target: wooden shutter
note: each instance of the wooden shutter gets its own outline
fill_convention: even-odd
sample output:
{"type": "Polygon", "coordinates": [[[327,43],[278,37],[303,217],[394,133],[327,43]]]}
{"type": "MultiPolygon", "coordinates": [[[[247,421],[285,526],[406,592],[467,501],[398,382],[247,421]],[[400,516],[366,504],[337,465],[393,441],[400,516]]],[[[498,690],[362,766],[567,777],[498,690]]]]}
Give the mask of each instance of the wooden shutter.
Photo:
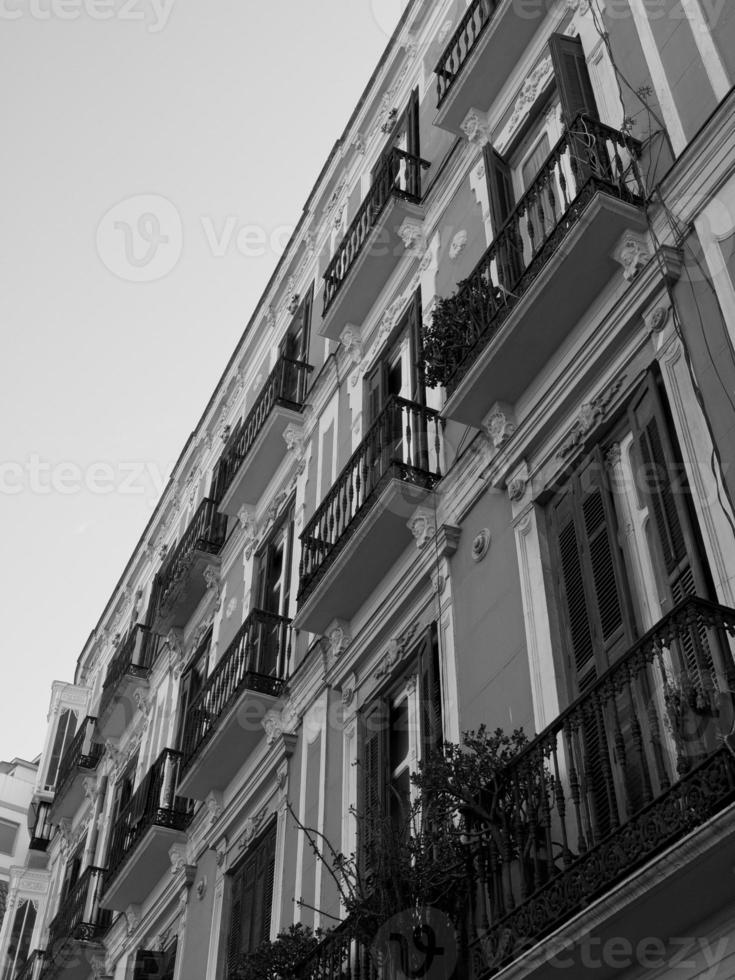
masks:
{"type": "Polygon", "coordinates": [[[493,233],[496,237],[515,207],[514,191],[510,167],[506,161],[488,142],[483,149],[493,233]]]}
{"type": "Polygon", "coordinates": [[[601,454],[598,448],[578,472],[553,507],[553,522],[557,548],[558,583],[570,654],[567,659],[572,668],[573,686],[579,694],[633,643],[635,632],[617,536],[613,506],[605,480],[605,471],[601,454]]]}
{"type": "Polygon", "coordinates": [[[509,225],[500,241],[499,236],[515,208],[515,200],[511,170],[506,160],[489,143],[484,146],[484,159],[489,199],[493,235],[498,247],[497,258],[499,283],[510,292],[520,276],[523,267],[520,237],[517,233],[517,228],[509,225]]]}
{"type": "Polygon", "coordinates": [[[599,118],[596,102],[582,43],[580,39],[556,33],[549,38],[549,45],[557,86],[560,96],[563,118],[568,127],[581,112],[595,119],[599,118]]]}
{"type": "Polygon", "coordinates": [[[74,736],[76,731],[76,713],[70,709],[66,709],[60,714],[52,748],[46,782],[47,786],[54,786],[57,778],[59,764],[74,736]]]}
{"type": "Polygon", "coordinates": [[[422,759],[441,748],[443,741],[443,720],[440,663],[437,625],[433,623],[426,631],[418,649],[418,665],[420,682],[422,759]]]}
{"type": "MultiPolygon", "coordinates": [[[[640,468],[635,482],[648,504],[651,532],[652,556],[664,613],[693,594],[709,599],[713,593],[712,583],[702,558],[703,548],[691,510],[691,496],[678,449],[672,435],[665,407],[654,376],[650,374],[628,411],[635,439],[636,463],[640,468]]],[[[706,629],[702,628],[698,636],[691,630],[680,640],[680,649],[689,677],[698,689],[708,686],[716,671],[706,629]]]]}
{"type": "Polygon", "coordinates": [[[366,379],[366,400],[368,415],[368,425],[372,424],[379,415],[383,407],[385,399],[385,364],[381,358],[367,376],[366,379]]]}
{"type": "Polygon", "coordinates": [[[360,843],[363,875],[368,880],[376,858],[375,848],[386,818],[388,794],[388,715],[387,706],[383,701],[379,701],[368,710],[364,717],[364,734],[362,750],[361,810],[362,816],[362,839],[360,843]]]}
{"type": "Polygon", "coordinates": [[[271,924],[275,858],[276,828],[275,823],[249,852],[242,866],[234,874],[228,943],[228,970],[234,972],[239,957],[252,951],[265,939],[269,938],[271,924]]]}

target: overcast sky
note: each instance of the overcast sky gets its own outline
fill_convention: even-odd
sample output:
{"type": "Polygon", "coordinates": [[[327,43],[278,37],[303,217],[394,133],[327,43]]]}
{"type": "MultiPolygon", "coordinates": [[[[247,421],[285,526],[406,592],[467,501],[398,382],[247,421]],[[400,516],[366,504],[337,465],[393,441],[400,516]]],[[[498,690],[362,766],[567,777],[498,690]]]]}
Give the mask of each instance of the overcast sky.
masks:
{"type": "Polygon", "coordinates": [[[403,0],[105,0],[0,0],[0,59],[4,94],[0,111],[0,439],[1,645],[0,760],[41,751],[52,679],[72,680],[75,662],[141,533],[171,466],[197,421],[273,269],[330,148],[340,134],[404,7],[403,0]],[[145,264],[146,248],[166,237],[159,264],[145,264]],[[140,219],[154,212],[161,220],[140,219]]]}

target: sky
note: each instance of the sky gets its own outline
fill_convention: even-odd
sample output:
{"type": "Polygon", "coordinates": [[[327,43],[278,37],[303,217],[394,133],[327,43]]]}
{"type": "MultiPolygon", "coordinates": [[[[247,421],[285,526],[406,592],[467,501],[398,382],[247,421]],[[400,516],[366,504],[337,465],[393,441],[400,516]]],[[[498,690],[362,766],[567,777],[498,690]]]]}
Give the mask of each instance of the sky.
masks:
{"type": "Polygon", "coordinates": [[[274,268],[311,188],[374,68],[405,5],[404,0],[140,0],[0,0],[0,400],[0,759],[35,756],[42,749],[52,680],[72,681],[75,663],[155,505],[172,465],[197,422],[274,268]],[[155,261],[147,262],[148,249],[158,245],[155,261]]]}

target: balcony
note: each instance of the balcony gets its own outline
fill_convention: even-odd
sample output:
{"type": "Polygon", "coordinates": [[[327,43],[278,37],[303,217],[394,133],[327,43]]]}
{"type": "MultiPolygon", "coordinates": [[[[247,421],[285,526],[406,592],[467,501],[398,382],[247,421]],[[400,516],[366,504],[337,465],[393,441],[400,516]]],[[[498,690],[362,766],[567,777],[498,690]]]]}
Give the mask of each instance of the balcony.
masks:
{"type": "Polygon", "coordinates": [[[208,589],[204,573],[207,566],[216,562],[225,540],[227,518],[218,512],[217,503],[208,497],[201,503],[182,537],[164,563],[157,576],[155,591],[155,614],[152,629],[159,634],[166,635],[170,629],[177,627],[183,628],[208,589]]]}
{"type": "Polygon", "coordinates": [[[442,424],[437,412],[401,398],[392,396],[301,534],[302,551],[300,572],[299,607],[293,626],[321,634],[334,619],[350,619],[362,604],[380,585],[385,575],[412,539],[407,523],[409,518],[441,478],[442,424]]]}
{"type": "Polygon", "coordinates": [[[204,800],[211,791],[224,790],[228,785],[264,733],[262,722],[268,709],[281,692],[289,673],[290,639],[290,620],[255,609],[249,616],[188,709],[183,741],[183,761],[179,790],[191,799],[204,800]]]}
{"type": "MultiPolygon", "coordinates": [[[[735,825],[728,810],[735,803],[734,662],[728,639],[735,637],[735,610],[690,597],[659,622],[495,777],[484,821],[465,817],[460,832],[468,866],[467,921],[456,932],[463,940],[455,976],[486,980],[515,962],[515,974],[553,980],[563,963],[568,976],[586,976],[590,971],[589,953],[625,938],[633,951],[650,936],[689,936],[691,927],[720,912],[732,898],[731,870],[735,857],[735,825]],[[563,929],[561,945],[552,935],[563,929]],[[588,918],[574,920],[587,908],[588,918]]],[[[382,976],[369,957],[369,937],[359,936],[347,921],[338,927],[294,971],[295,980],[340,980],[345,976],[382,976]]],[[[595,972],[607,980],[620,972],[613,957],[594,960],[595,972]]]]}
{"type": "Polygon", "coordinates": [[[40,980],[45,963],[45,951],[37,949],[31,952],[22,967],[13,974],[11,980],[40,980]]]}
{"type": "Polygon", "coordinates": [[[136,709],[134,697],[136,691],[147,689],[149,672],[156,660],[164,639],[139,623],[132,627],[121,643],[108,668],[103,685],[98,712],[97,727],[101,740],[119,736],[123,733],[136,709]]]}
{"type": "Polygon", "coordinates": [[[102,755],[103,746],[96,736],[96,718],[87,716],[83,721],[61,760],[57,776],[55,794],[51,807],[54,822],[58,824],[61,820],[73,817],[81,804],[84,797],[83,783],[84,777],[95,771],[102,755]]]}
{"type": "Polygon", "coordinates": [[[543,18],[557,0],[542,0],[538,3],[519,4],[517,0],[472,0],[447,45],[435,70],[437,78],[438,110],[434,124],[458,136],[463,136],[461,125],[471,109],[485,110],[495,101],[502,87],[522,57],[541,24],[543,18]]]}
{"type": "Polygon", "coordinates": [[[580,116],[556,145],[534,181],[475,268],[453,296],[438,302],[425,341],[428,383],[445,385],[449,397],[442,414],[465,424],[479,427],[494,402],[513,403],[565,340],[581,316],[609,282],[617,266],[611,255],[626,230],[644,230],[645,224],[643,187],[636,162],[638,143],[602,124],[580,116]]]}
{"type": "Polygon", "coordinates": [[[408,218],[419,221],[423,218],[421,180],[421,172],[430,165],[417,157],[395,148],[388,154],[373,180],[369,191],[348,229],[324,275],[325,284],[323,318],[319,334],[337,341],[347,322],[361,324],[407,248],[398,231],[408,218]]]}
{"type": "Polygon", "coordinates": [[[90,866],[80,877],[68,893],[61,898],[59,910],[49,926],[45,964],[42,975],[43,980],[62,977],[66,980],[87,980],[90,974],[90,961],[95,952],[102,952],[102,937],[110,926],[112,917],[110,912],[100,907],[100,897],[104,870],[90,866]]]}
{"type": "Polygon", "coordinates": [[[248,415],[238,423],[228,442],[218,466],[215,480],[221,502],[219,508],[222,513],[236,518],[243,506],[256,505],[284,457],[286,449],[283,437],[288,425],[300,422],[306,394],[308,376],[312,369],[311,365],[282,356],[276,364],[248,415]]]}
{"type": "Polygon", "coordinates": [[[173,844],[185,842],[186,832],[193,810],[191,802],[177,795],[181,754],[170,749],[165,749],[146,775],[116,819],[112,831],[109,852],[108,869],[105,874],[103,903],[105,908],[123,910],[129,905],[142,903],[170,865],[169,850],[173,844]]]}

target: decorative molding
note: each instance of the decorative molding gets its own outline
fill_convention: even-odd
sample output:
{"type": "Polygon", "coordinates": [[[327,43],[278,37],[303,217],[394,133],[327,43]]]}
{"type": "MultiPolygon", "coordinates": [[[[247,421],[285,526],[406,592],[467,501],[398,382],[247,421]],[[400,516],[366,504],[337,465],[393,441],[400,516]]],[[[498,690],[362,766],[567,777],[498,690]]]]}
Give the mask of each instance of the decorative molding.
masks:
{"type": "Polygon", "coordinates": [[[214,825],[220,817],[223,811],[222,793],[213,791],[206,797],[205,804],[207,809],[210,825],[214,825]]]}
{"type": "Polygon", "coordinates": [[[652,259],[647,235],[628,230],[624,233],[612,254],[612,258],[623,267],[623,278],[628,282],[633,282],[638,275],[648,263],[652,259]]]}
{"type": "Polygon", "coordinates": [[[492,408],[483,422],[482,427],[495,449],[500,449],[506,444],[516,431],[517,427],[512,407],[504,403],[497,402],[492,408]]]}
{"type": "Polygon", "coordinates": [[[423,255],[426,249],[426,241],[424,235],[424,229],[422,223],[406,217],[398,230],[398,234],[401,239],[406,250],[415,255],[423,255]]]}
{"type": "Polygon", "coordinates": [[[206,895],[207,891],[208,884],[208,880],[206,876],[203,876],[197,883],[195,887],[197,897],[199,901],[202,901],[206,895]]]}
{"type": "Polygon", "coordinates": [[[248,817],[243,824],[243,830],[237,844],[238,850],[241,851],[247,848],[257,834],[267,814],[267,807],[264,807],[252,817],[248,817]]]}
{"type": "Polygon", "coordinates": [[[478,562],[482,561],[487,554],[489,550],[491,542],[491,534],[489,528],[484,528],[473,538],[471,554],[473,561],[478,562]]]}
{"type": "Polygon", "coordinates": [[[394,670],[406,657],[419,628],[418,620],[412,623],[402,634],[390,640],[383,661],[373,674],[374,680],[381,680],[391,674],[394,670]]]}
{"type": "Polygon", "coordinates": [[[347,649],[352,641],[352,637],[350,631],[348,622],[337,619],[332,622],[328,628],[326,634],[328,638],[330,651],[332,662],[340,657],[347,649]]]}
{"type": "Polygon", "coordinates": [[[284,733],[284,723],[280,712],[274,709],[270,709],[265,715],[261,722],[262,726],[265,731],[267,744],[270,746],[284,733]]]}
{"type": "Polygon", "coordinates": [[[517,476],[508,481],[507,488],[509,498],[513,503],[517,503],[521,501],[525,495],[528,483],[528,479],[524,476],[517,476]]]}
{"type": "Polygon", "coordinates": [[[556,454],[557,458],[564,459],[570,455],[582,444],[593,429],[605,418],[616,395],[622,387],[625,381],[625,375],[618,379],[589,402],[583,404],[575,421],[556,454]]]}
{"type": "Polygon", "coordinates": [[[223,836],[217,843],[215,847],[216,858],[215,859],[217,867],[222,869],[226,862],[228,846],[227,838],[223,836]]]}
{"type": "Polygon", "coordinates": [[[671,306],[659,305],[651,312],[645,320],[647,329],[653,333],[661,333],[665,328],[668,322],[671,311],[671,306]]]}
{"type": "Polygon", "coordinates": [[[518,127],[529,114],[540,95],[553,77],[553,66],[551,57],[547,56],[538,63],[525,80],[513,104],[513,110],[496,143],[505,147],[516,131],[518,127]]]}
{"type": "Polygon", "coordinates": [[[450,260],[456,261],[460,254],[466,246],[468,241],[468,235],[467,230],[463,229],[455,234],[450,244],[448,252],[450,260]]]}
{"type": "Polygon", "coordinates": [[[491,128],[488,122],[487,114],[483,113],[473,107],[469,111],[460,125],[460,128],[470,143],[481,146],[491,141],[491,128]]]}
{"type": "Polygon", "coordinates": [[[340,341],[351,364],[359,364],[363,354],[362,331],[358,326],[348,323],[343,329],[340,335],[340,341]]]}
{"type": "Polygon", "coordinates": [[[305,433],[304,426],[290,422],[287,426],[283,433],[283,437],[286,444],[287,451],[293,455],[297,463],[297,469],[299,473],[302,473],[305,467],[305,433]]]}
{"type": "Polygon", "coordinates": [[[186,852],[186,846],[175,844],[169,849],[168,853],[171,865],[170,870],[171,875],[175,876],[184,871],[188,864],[186,852]]]}
{"type": "Polygon", "coordinates": [[[202,573],[206,586],[208,592],[213,594],[215,609],[219,609],[222,592],[222,584],[220,574],[220,569],[218,565],[210,564],[205,567],[202,573]]]}
{"type": "Polygon", "coordinates": [[[433,509],[421,506],[416,510],[407,523],[407,526],[415,539],[418,550],[423,550],[429,541],[433,539],[436,532],[435,514],[433,509]]]}

